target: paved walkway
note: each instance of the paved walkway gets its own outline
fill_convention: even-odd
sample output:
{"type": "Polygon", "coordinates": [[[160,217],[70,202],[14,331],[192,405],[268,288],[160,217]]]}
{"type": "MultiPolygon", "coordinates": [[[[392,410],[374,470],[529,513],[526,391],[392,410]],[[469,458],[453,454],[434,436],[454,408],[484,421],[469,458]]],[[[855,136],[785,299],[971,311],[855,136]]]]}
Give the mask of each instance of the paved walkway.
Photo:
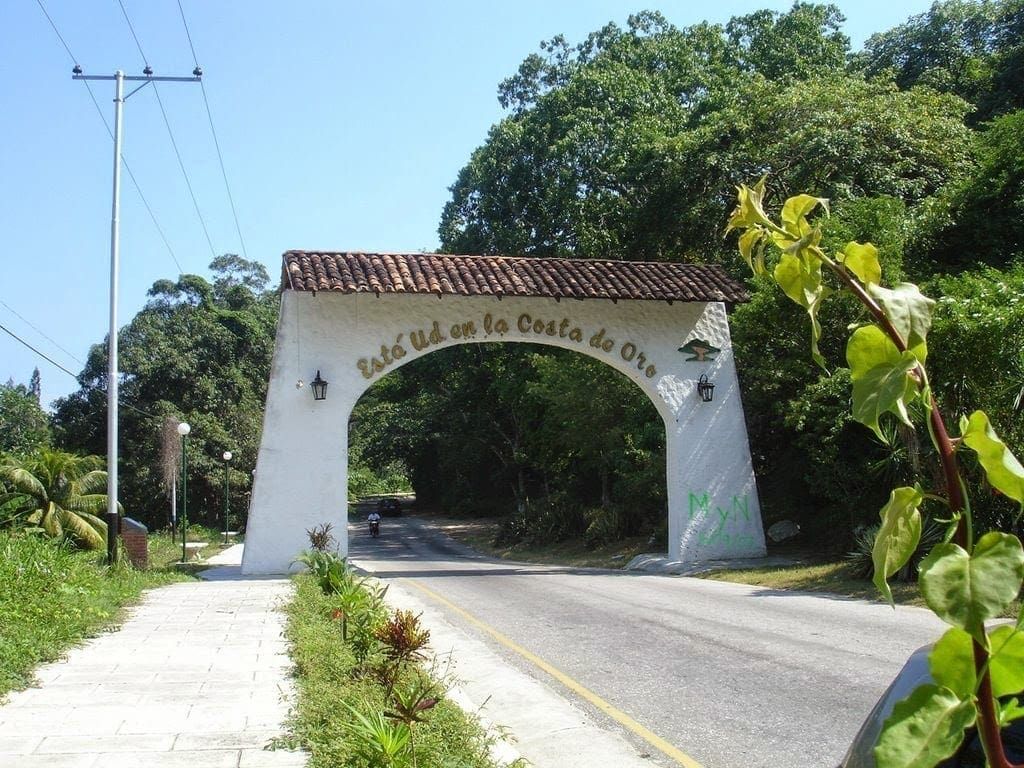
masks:
{"type": "Polygon", "coordinates": [[[150,590],[118,631],[102,635],[69,652],[66,660],[42,666],[37,675],[41,686],[12,694],[0,710],[0,766],[7,768],[151,768],[296,768],[305,764],[304,754],[263,749],[274,736],[281,735],[291,693],[281,611],[275,610],[289,596],[290,584],[286,579],[241,579],[233,563],[241,549],[240,544],[215,558],[223,565],[210,573],[216,581],[180,583],[150,590]]]}

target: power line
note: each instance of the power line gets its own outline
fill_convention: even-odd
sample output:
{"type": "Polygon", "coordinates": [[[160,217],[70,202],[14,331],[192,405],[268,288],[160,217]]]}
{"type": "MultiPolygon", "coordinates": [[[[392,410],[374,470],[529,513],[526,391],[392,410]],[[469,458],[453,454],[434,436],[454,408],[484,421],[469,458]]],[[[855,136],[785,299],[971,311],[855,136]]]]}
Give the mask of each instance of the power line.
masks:
{"type": "MultiPolygon", "coordinates": [[[[60,370],[78,381],[78,376],[21,338],[0,323],[0,329],[39,356],[60,370]]],[[[120,405],[134,411],[151,418],[159,418],[152,414],[120,400],[120,405]]],[[[79,382],[80,386],[84,389],[104,392],[100,387],[85,385],[79,382]]]]}
{"type": "MultiPolygon", "coordinates": [[[[177,267],[179,273],[183,275],[184,271],[173,250],[155,214],[122,152],[121,161],[164,244],[171,258],[177,267]]],[[[38,4],[70,58],[74,65],[79,63],[61,33],[48,13],[41,0],[36,0],[38,4]]],[[[113,142],[113,133],[88,81],[83,80],[93,104],[108,134],[113,142]]]]}
{"type": "MultiPolygon", "coordinates": [[[[220,166],[242,251],[244,257],[248,259],[247,252],[238,217],[236,208],[230,188],[223,158],[213,120],[204,82],[200,81],[201,91],[211,130],[220,166]]],[[[181,0],[177,0],[178,7],[195,65],[198,69],[199,64],[186,18],[184,12],[181,0]]]]}
{"type": "MultiPolygon", "coordinates": [[[[156,83],[154,82],[152,86],[176,157],[202,228],[213,258],[217,255],[204,218],[202,214],[188,174],[180,152],[156,83]]],[[[140,43],[122,0],[118,0],[123,15],[146,67],[147,75],[151,72],[147,58],[140,43]]]]}
{"type": "Polygon", "coordinates": [[[0,303],[13,314],[24,322],[30,327],[71,358],[80,364],[85,365],[85,363],[45,333],[11,307],[4,301],[0,300],[0,303]]]}
{"type": "Polygon", "coordinates": [[[41,0],[37,0],[37,3],[47,19],[74,64],[78,63],[65,40],[59,31],[54,22],[46,10],[41,0]]]}
{"type": "Polygon", "coordinates": [[[127,24],[146,67],[149,66],[148,61],[143,51],[140,43],[122,0],[118,0],[118,1],[127,24]]]}
{"type": "Polygon", "coordinates": [[[77,375],[30,344],[22,339],[0,323],[0,330],[2,330],[26,347],[42,358],[50,363],[62,371],[68,374],[77,380],[77,375]]]}

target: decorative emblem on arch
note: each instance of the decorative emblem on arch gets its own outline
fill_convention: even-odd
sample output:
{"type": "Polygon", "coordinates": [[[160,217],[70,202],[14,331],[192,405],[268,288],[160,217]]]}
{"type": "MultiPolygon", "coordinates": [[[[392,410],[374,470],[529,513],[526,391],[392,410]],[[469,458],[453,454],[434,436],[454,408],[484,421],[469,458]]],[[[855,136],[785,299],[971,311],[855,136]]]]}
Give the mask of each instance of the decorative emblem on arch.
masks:
{"type": "Polygon", "coordinates": [[[718,354],[721,350],[703,339],[696,337],[678,348],[678,352],[687,353],[693,356],[686,358],[687,361],[709,362],[715,359],[714,355],[718,354]]]}

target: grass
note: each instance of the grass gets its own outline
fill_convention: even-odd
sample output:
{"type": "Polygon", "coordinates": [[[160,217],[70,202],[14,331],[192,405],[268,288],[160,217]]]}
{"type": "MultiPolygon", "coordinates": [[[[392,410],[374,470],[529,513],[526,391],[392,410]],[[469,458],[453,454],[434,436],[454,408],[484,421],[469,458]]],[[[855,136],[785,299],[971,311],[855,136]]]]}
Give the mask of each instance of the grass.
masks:
{"type": "MultiPolygon", "coordinates": [[[[756,569],[718,570],[700,574],[699,578],[717,580],[785,590],[827,593],[861,599],[881,601],[881,597],[872,582],[851,576],[851,565],[843,561],[756,569]]],[[[924,602],[916,583],[892,581],[891,585],[894,601],[900,604],[923,606],[924,602]]]]}
{"type": "Polygon", "coordinates": [[[78,550],[38,536],[19,536],[7,531],[0,531],[0,650],[0,696],[31,684],[35,666],[58,658],[73,644],[110,626],[119,619],[122,607],[137,600],[144,589],[189,578],[185,575],[161,568],[140,572],[127,566],[108,567],[104,563],[106,553],[78,550]]]}
{"type": "MultiPolygon", "coordinates": [[[[286,746],[300,746],[310,752],[309,768],[359,767],[388,763],[369,762],[364,756],[359,737],[352,729],[353,718],[346,706],[370,716],[387,711],[385,691],[378,676],[364,670],[357,663],[350,644],[343,642],[338,621],[331,618],[332,611],[339,607],[338,596],[325,595],[310,574],[296,576],[296,593],[288,608],[287,636],[291,645],[291,656],[295,664],[298,695],[290,724],[292,736],[282,743],[286,746]]],[[[454,704],[442,697],[440,703],[426,714],[426,721],[415,726],[417,768],[494,768],[488,756],[488,742],[478,724],[454,704]]],[[[396,767],[413,764],[397,759],[391,764],[396,767]]]]}

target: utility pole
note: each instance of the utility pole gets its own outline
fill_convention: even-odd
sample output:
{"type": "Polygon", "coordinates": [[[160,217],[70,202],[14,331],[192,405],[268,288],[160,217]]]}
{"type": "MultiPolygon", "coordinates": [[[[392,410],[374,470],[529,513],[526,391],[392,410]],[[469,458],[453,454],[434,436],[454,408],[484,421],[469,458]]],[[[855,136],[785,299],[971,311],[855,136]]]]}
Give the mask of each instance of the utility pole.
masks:
{"type": "Polygon", "coordinates": [[[116,560],[116,544],[119,525],[118,502],[118,330],[117,320],[119,255],[119,209],[123,104],[126,100],[151,82],[199,82],[203,71],[197,66],[193,71],[193,77],[154,77],[151,68],[147,65],[142,76],[127,76],[119,69],[112,76],[86,75],[77,63],[73,69],[73,80],[115,81],[115,96],[113,194],[111,224],[110,289],[107,398],[108,402],[107,433],[107,469],[108,475],[107,488],[108,504],[106,516],[107,534],[107,558],[110,565],[116,560]],[[124,96],[125,81],[143,83],[124,96]]]}

